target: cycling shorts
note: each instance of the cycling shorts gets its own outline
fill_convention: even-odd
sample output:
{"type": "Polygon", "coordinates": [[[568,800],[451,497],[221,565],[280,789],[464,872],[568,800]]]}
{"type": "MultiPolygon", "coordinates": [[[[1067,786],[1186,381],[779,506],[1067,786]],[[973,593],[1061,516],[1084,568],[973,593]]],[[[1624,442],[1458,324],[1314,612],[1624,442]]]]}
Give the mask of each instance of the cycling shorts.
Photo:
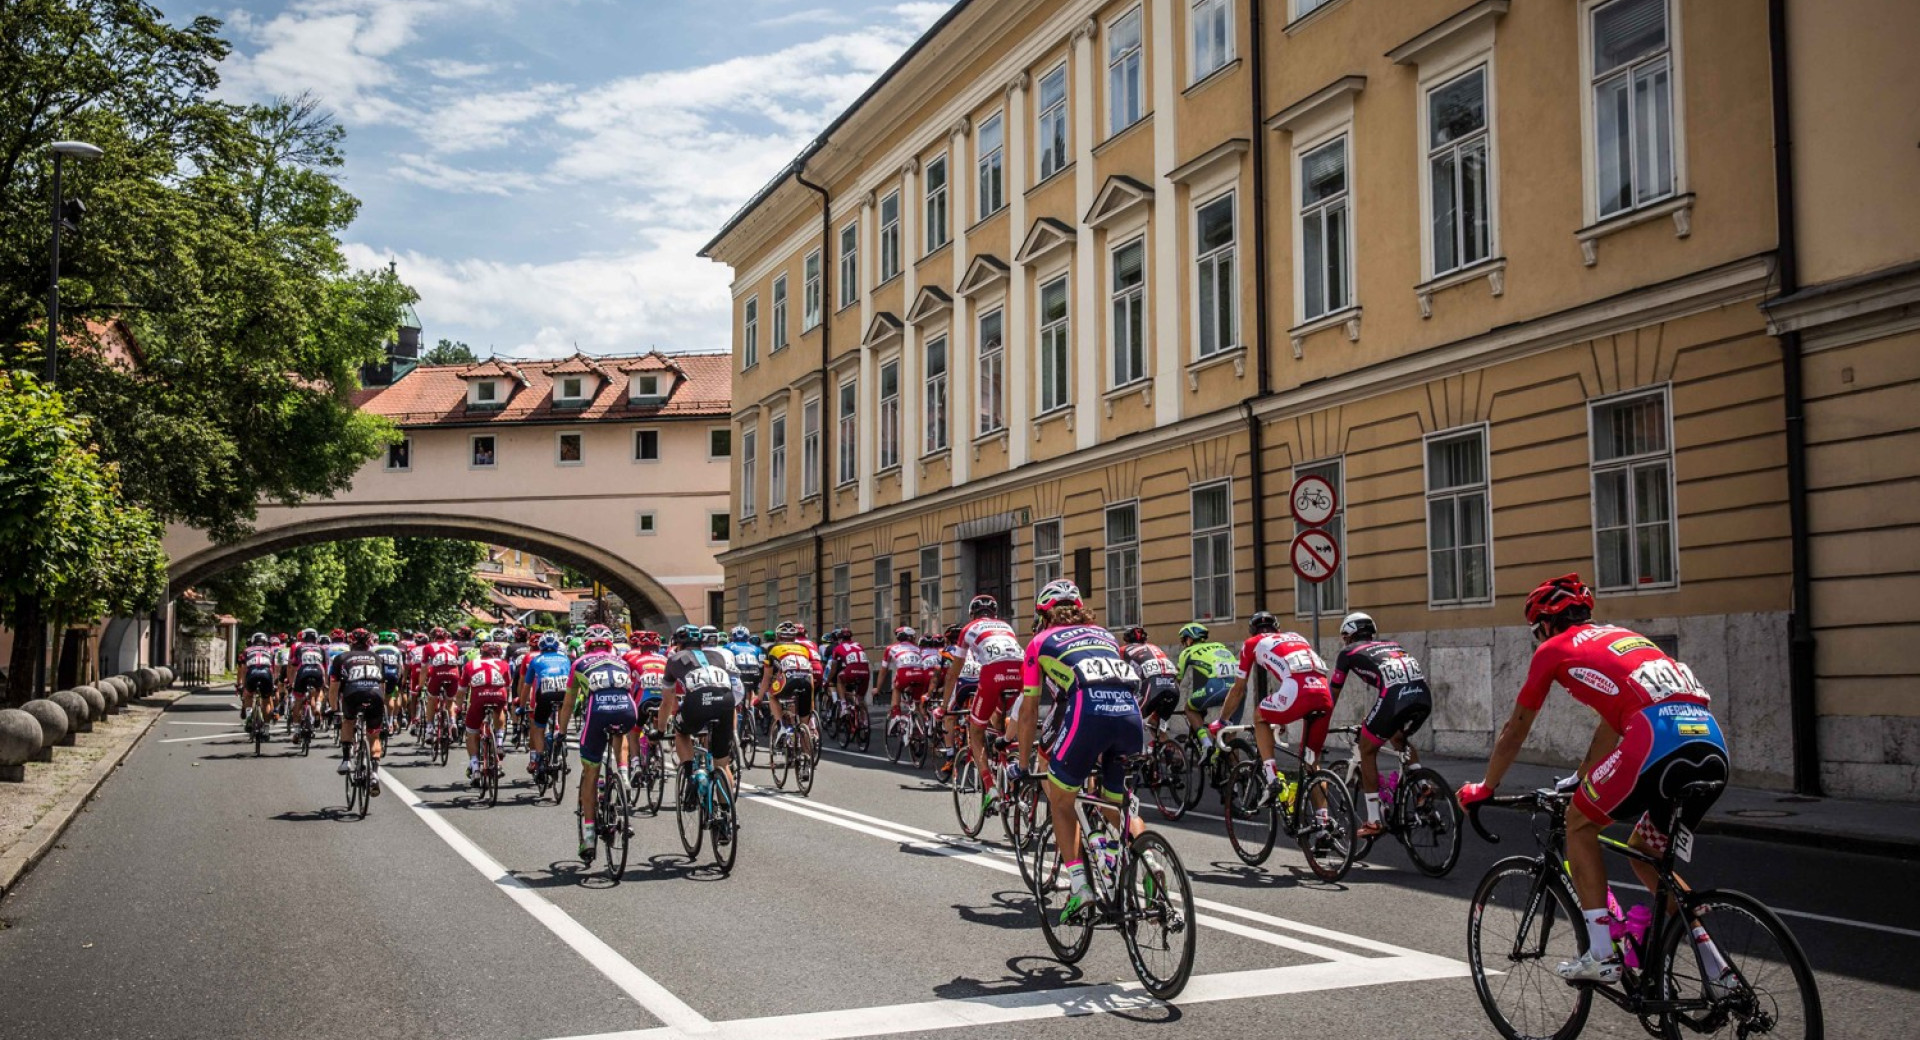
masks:
{"type": "Polygon", "coordinates": [[[1375,745],[1384,744],[1402,732],[1410,737],[1421,728],[1431,713],[1432,702],[1431,693],[1424,682],[1412,682],[1391,687],[1377,699],[1363,722],[1363,735],[1375,745]]]}
{"type": "MultiPolygon", "coordinates": [[[[1697,781],[1729,781],[1730,764],[1720,726],[1703,704],[1672,700],[1648,706],[1630,718],[1618,746],[1583,778],[1572,804],[1591,820],[1602,825],[1616,820],[1642,814],[1642,822],[1663,839],[1683,785],[1697,781]]],[[[1689,828],[1696,827],[1714,799],[1692,802],[1681,822],[1689,828]]]]}
{"type": "Polygon", "coordinates": [[[644,717],[648,711],[657,711],[664,699],[663,691],[658,688],[639,689],[635,693],[634,700],[639,717],[644,717]]]}
{"type": "Polygon", "coordinates": [[[1180,707],[1180,697],[1177,683],[1172,677],[1156,676],[1142,681],[1141,709],[1142,715],[1162,719],[1170,718],[1180,707]]]}
{"type": "Polygon", "coordinates": [[[481,729],[484,713],[491,709],[503,709],[508,705],[509,699],[508,691],[503,687],[474,688],[470,693],[463,723],[469,732],[477,732],[481,729]]]}
{"type": "Polygon", "coordinates": [[[624,695],[612,696],[593,695],[588,697],[578,747],[580,757],[583,764],[598,767],[604,757],[608,743],[616,728],[631,730],[638,726],[638,718],[632,698],[624,695]]]}
{"type": "Polygon", "coordinates": [[[894,689],[903,697],[922,697],[928,693],[932,683],[933,677],[931,672],[923,669],[903,669],[894,674],[894,689]]]}
{"type": "Polygon", "coordinates": [[[717,760],[729,758],[732,754],[734,731],[733,714],[735,705],[731,692],[715,692],[697,691],[680,698],[674,720],[677,731],[691,736],[697,734],[704,727],[711,726],[708,744],[709,753],[717,760]]]}
{"type": "Polygon", "coordinates": [[[324,672],[316,667],[300,668],[295,674],[293,685],[295,692],[305,694],[319,691],[325,688],[326,680],[324,672]]]}
{"type": "Polygon", "coordinates": [[[561,705],[565,696],[565,690],[535,691],[532,718],[534,727],[545,727],[561,705]]]}
{"type": "Polygon", "coordinates": [[[1066,704],[1059,735],[1048,750],[1049,770],[1053,783],[1069,790],[1077,790],[1097,771],[1103,793],[1116,799],[1125,789],[1125,757],[1139,753],[1144,747],[1144,729],[1133,690],[1121,687],[1076,688],[1066,704]]]}
{"type": "Polygon", "coordinates": [[[1199,712],[1222,706],[1233,684],[1233,680],[1222,677],[1210,678],[1204,685],[1197,685],[1189,695],[1187,702],[1188,709],[1199,712]]]}
{"type": "Polygon", "coordinates": [[[869,671],[863,670],[857,673],[844,670],[836,674],[835,682],[838,688],[849,697],[864,698],[869,692],[871,677],[869,671]]]}
{"type": "Polygon", "coordinates": [[[783,703],[791,703],[796,714],[803,718],[809,717],[813,714],[814,686],[811,675],[797,674],[784,681],[776,695],[783,703]]]}
{"type": "Polygon", "coordinates": [[[271,695],[274,691],[274,680],[271,671],[263,669],[253,669],[246,672],[244,688],[249,693],[271,695]]]}
{"type": "Polygon", "coordinates": [[[377,734],[383,730],[385,722],[385,702],[382,689],[379,685],[354,683],[344,686],[341,695],[341,709],[344,719],[364,718],[369,734],[377,734]]]}
{"type": "Polygon", "coordinates": [[[978,679],[965,679],[956,681],[952,697],[950,701],[946,706],[948,713],[957,715],[968,711],[975,697],[978,687],[978,679]]]}
{"type": "Polygon", "coordinates": [[[429,673],[426,684],[426,690],[429,695],[435,697],[450,698],[458,695],[458,674],[453,672],[445,673],[429,673]]]}
{"type": "Polygon", "coordinates": [[[1315,716],[1306,726],[1302,739],[1303,748],[1317,755],[1324,747],[1329,730],[1332,707],[1331,697],[1323,687],[1312,691],[1302,690],[1287,707],[1280,709],[1268,708],[1264,702],[1257,708],[1256,717],[1259,722],[1277,726],[1284,726],[1315,716]]]}
{"type": "Polygon", "coordinates": [[[989,725],[994,715],[1005,709],[1020,697],[1023,687],[1021,679],[1022,663],[1017,660],[1004,660],[987,663],[981,666],[977,692],[974,696],[971,717],[974,722],[983,726],[989,725]]]}

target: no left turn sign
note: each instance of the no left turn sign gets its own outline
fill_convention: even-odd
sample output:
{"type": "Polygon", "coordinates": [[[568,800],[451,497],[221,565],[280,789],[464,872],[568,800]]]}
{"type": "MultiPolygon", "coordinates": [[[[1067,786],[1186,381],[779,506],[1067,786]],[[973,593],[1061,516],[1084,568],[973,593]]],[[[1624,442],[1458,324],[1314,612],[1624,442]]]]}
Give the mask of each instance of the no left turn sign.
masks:
{"type": "Polygon", "coordinates": [[[1338,545],[1329,534],[1321,530],[1307,530],[1299,534],[1292,542],[1290,556],[1293,569],[1302,580],[1317,584],[1328,580],[1340,564],[1340,551],[1338,545]]]}

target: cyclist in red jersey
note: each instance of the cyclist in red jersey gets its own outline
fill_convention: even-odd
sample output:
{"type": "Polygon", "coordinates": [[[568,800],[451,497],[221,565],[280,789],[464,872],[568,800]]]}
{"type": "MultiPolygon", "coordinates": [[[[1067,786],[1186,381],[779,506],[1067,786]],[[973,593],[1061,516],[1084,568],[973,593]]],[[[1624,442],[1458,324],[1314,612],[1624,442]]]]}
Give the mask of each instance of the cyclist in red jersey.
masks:
{"type": "MultiPolygon", "coordinates": [[[[1687,667],[1669,657],[1649,638],[1626,629],[1592,622],[1594,594],[1574,573],[1543,583],[1527,598],[1526,616],[1537,645],[1527,677],[1512,712],[1498,735],[1483,782],[1463,784],[1458,793],[1463,808],[1490,797],[1519,753],[1535,719],[1555,682],[1600,716],[1579,773],[1580,782],[1567,818],[1566,856],[1587,924],[1591,947],[1577,960],[1561,962],[1555,970],[1570,981],[1614,981],[1622,970],[1609,930],[1606,873],[1599,841],[1600,831],[1613,820],[1638,816],[1629,843],[1653,855],[1661,854],[1672,837],[1663,832],[1682,787],[1696,781],[1726,781],[1731,772],[1724,741],[1708,706],[1710,699],[1687,667]]],[[[1710,972],[1717,976],[1727,968],[1703,929],[1696,927],[1693,936],[1710,972]]],[[[1710,806],[1712,799],[1689,803],[1681,822],[1689,831],[1710,806]]],[[[1643,885],[1654,891],[1659,880],[1651,866],[1635,861],[1631,864],[1643,885]]]]}
{"type": "Polygon", "coordinates": [[[1220,716],[1208,728],[1216,737],[1228,718],[1235,717],[1256,664],[1270,676],[1268,691],[1257,706],[1254,733],[1269,786],[1277,782],[1274,727],[1284,727],[1319,712],[1318,717],[1306,724],[1300,743],[1308,767],[1316,766],[1328,732],[1332,705],[1326,665],[1305,637],[1297,633],[1280,631],[1279,621],[1271,612],[1259,611],[1249,621],[1249,638],[1243,643],[1239,664],[1241,674],[1227,693],[1220,716]]]}
{"type": "Polygon", "coordinates": [[[891,694],[889,717],[898,717],[902,712],[901,705],[903,694],[918,699],[929,691],[932,676],[924,664],[917,634],[912,627],[902,626],[894,631],[894,642],[883,651],[881,670],[883,685],[890,686],[891,694]]]}
{"type": "Polygon", "coordinates": [[[511,673],[505,657],[506,645],[502,642],[490,640],[482,645],[479,658],[465,663],[459,669],[459,685],[466,695],[465,725],[466,745],[469,755],[468,775],[472,784],[479,787],[479,742],[484,716],[490,712],[496,733],[503,727],[502,714],[510,699],[511,673]]]}
{"type": "Polygon", "coordinates": [[[421,682],[427,696],[427,717],[431,720],[426,732],[426,741],[431,742],[438,737],[437,725],[440,711],[444,707],[451,713],[459,690],[462,653],[445,628],[437,627],[432,630],[430,641],[424,649],[422,657],[421,682]]]}
{"type": "Polygon", "coordinates": [[[1025,648],[1012,626],[998,617],[999,606],[994,596],[980,593],[969,604],[969,620],[958,635],[957,649],[962,661],[950,678],[949,693],[964,680],[975,683],[967,720],[969,751],[982,780],[983,798],[990,808],[995,797],[996,778],[985,751],[985,732],[1022,693],[1025,648]]]}
{"type": "Polygon", "coordinates": [[[838,694],[846,711],[853,712],[857,701],[866,698],[871,680],[871,666],[863,646],[854,639],[850,630],[840,629],[829,634],[829,648],[827,652],[827,682],[838,694]]]}

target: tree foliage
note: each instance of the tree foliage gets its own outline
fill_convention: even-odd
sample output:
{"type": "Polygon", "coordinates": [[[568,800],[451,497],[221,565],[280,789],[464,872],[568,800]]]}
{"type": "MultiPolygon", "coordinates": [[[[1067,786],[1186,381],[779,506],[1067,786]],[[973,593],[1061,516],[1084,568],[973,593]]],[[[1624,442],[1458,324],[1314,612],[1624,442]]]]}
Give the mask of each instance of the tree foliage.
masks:
{"type": "Polygon", "coordinates": [[[478,360],[476,354],[466,343],[442,337],[421,359],[423,364],[441,366],[471,364],[478,360]]]}
{"type": "Polygon", "coordinates": [[[472,569],[484,556],[484,547],[472,542],[423,538],[366,538],[299,547],[263,557],[228,571],[201,586],[225,612],[233,615],[245,630],[293,631],[305,626],[399,628],[454,623],[465,617],[465,604],[484,601],[486,590],[472,569]]]}

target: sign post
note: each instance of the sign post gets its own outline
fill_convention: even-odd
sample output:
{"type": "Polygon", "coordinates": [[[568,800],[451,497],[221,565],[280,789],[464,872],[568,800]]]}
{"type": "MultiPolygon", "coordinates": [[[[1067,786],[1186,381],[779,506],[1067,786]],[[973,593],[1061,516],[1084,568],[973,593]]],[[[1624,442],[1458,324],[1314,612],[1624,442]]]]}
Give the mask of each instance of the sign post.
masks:
{"type": "Polygon", "coordinates": [[[1321,627],[1322,583],[1330,579],[1339,567],[1341,559],[1340,547],[1325,527],[1338,510],[1337,492],[1329,481],[1317,475],[1305,475],[1296,479],[1290,492],[1290,505],[1293,518],[1300,529],[1290,547],[1290,562],[1297,576],[1312,586],[1312,627],[1314,651],[1320,653],[1321,627]]]}

